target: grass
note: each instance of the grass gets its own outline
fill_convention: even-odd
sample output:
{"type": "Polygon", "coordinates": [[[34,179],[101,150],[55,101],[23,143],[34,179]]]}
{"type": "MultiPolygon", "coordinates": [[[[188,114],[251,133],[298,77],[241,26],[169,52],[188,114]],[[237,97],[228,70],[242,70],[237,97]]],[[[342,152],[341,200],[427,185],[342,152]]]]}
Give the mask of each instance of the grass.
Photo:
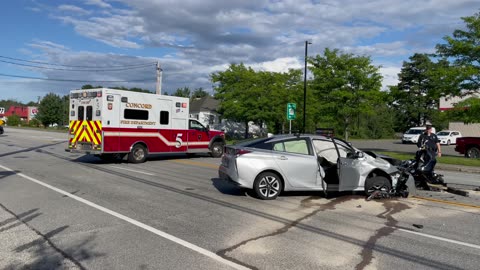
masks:
{"type": "MultiPolygon", "coordinates": [[[[445,156],[441,156],[443,157],[437,158],[437,163],[440,164],[447,164],[454,165],[469,166],[480,167],[480,159],[471,159],[463,157],[445,156]]],[[[405,160],[414,158],[413,154],[409,154],[394,152],[382,152],[378,152],[401,160],[405,160]]]]}

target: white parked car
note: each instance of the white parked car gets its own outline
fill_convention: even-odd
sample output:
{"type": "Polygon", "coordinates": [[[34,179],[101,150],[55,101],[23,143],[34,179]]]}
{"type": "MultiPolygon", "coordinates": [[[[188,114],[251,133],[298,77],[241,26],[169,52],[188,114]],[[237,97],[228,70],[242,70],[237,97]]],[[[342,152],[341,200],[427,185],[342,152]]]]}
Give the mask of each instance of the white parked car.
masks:
{"type": "Polygon", "coordinates": [[[439,140],[440,140],[440,144],[450,145],[451,144],[456,144],[456,142],[457,138],[462,137],[461,133],[458,131],[446,130],[442,130],[444,131],[441,131],[436,134],[439,140]]]}
{"type": "MultiPolygon", "coordinates": [[[[426,127],[413,127],[403,134],[402,138],[402,142],[403,144],[408,143],[417,143],[420,136],[423,132],[425,132],[426,127]]],[[[436,128],[432,127],[432,132],[435,133],[435,129],[436,128]]]]}

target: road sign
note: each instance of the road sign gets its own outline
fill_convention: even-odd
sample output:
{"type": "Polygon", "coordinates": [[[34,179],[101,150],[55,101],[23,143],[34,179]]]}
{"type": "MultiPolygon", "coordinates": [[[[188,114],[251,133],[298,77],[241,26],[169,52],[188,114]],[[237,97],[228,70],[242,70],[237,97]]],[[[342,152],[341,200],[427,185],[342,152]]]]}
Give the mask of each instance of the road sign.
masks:
{"type": "Polygon", "coordinates": [[[295,120],[296,118],[296,103],[287,103],[287,120],[295,120]]]}

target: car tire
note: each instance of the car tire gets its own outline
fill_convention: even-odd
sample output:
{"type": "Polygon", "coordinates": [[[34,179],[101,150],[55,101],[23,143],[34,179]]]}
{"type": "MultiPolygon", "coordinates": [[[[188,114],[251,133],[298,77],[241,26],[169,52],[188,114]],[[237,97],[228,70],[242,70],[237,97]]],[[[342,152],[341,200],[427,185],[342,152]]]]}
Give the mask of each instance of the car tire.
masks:
{"type": "Polygon", "coordinates": [[[388,178],[387,178],[383,176],[376,176],[366,180],[365,185],[365,192],[367,196],[369,196],[374,192],[378,190],[384,192],[382,191],[389,192],[391,189],[391,184],[388,178]]]}
{"type": "Polygon", "coordinates": [[[263,172],[256,177],[253,187],[257,197],[263,200],[272,200],[276,199],[278,195],[279,195],[283,188],[282,180],[280,178],[278,174],[271,172],[263,172]]]}
{"type": "Polygon", "coordinates": [[[146,158],[148,153],[146,148],[142,145],[141,144],[137,144],[135,145],[134,145],[131,151],[128,155],[128,161],[132,163],[141,163],[145,162],[146,158]]]}
{"type": "Polygon", "coordinates": [[[465,157],[470,158],[480,158],[480,150],[479,148],[474,146],[475,147],[472,147],[468,148],[466,152],[465,153],[465,157]]]}
{"type": "Polygon", "coordinates": [[[449,146],[450,146],[451,142],[452,141],[448,140],[447,141],[446,145],[449,146]]]}
{"type": "Polygon", "coordinates": [[[223,154],[224,144],[220,142],[214,142],[211,147],[211,151],[210,153],[212,157],[217,158],[222,156],[223,154]]]}

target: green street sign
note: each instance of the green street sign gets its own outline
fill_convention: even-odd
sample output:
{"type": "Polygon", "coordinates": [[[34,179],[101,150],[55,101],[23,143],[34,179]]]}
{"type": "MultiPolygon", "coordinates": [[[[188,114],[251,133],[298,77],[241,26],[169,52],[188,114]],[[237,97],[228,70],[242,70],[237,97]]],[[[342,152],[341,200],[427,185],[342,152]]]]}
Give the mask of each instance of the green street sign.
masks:
{"type": "Polygon", "coordinates": [[[286,112],[287,116],[287,120],[295,120],[296,116],[296,103],[287,103],[287,110],[286,112]]]}

